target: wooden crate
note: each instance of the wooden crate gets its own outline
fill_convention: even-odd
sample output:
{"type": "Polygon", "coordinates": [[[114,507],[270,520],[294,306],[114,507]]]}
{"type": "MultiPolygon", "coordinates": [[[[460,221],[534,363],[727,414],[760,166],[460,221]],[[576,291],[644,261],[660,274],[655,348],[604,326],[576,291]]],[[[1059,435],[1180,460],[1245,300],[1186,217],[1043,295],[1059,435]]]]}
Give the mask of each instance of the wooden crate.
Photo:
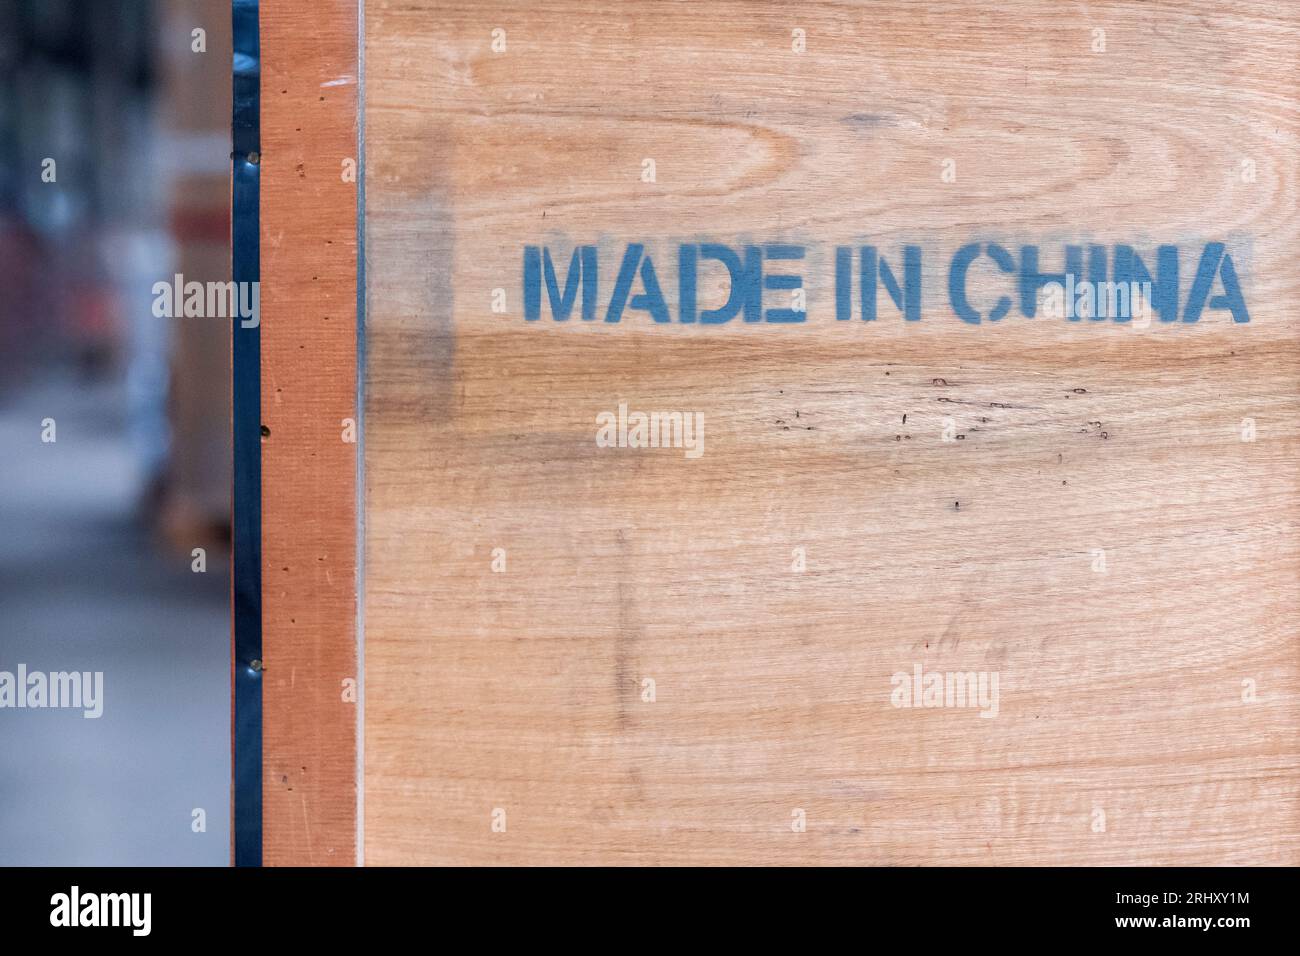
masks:
{"type": "MultiPolygon", "coordinates": [[[[357,849],[364,863],[1101,864],[1297,863],[1300,706],[1297,381],[1297,13],[1278,3],[816,2],[620,3],[413,0],[363,5],[364,325],[359,777],[348,777],[349,737],[332,786],[360,793],[357,849]],[[1177,312],[1129,322],[1058,318],[1026,315],[1018,279],[1033,247],[1043,274],[1064,271],[1068,245],[1103,248],[1107,278],[1130,246],[1168,296],[1157,247],[1178,255],[1177,312]],[[682,247],[758,248],[764,276],[799,275],[805,302],[769,279],[756,321],[682,322],[682,247]],[[621,409],[703,416],[704,449],[601,447],[597,425],[621,409]],[[902,286],[908,245],[921,262],[911,319],[880,280],[874,322],[861,320],[860,248],[873,247],[902,286]],[[551,253],[558,299],[579,246],[598,264],[594,310],[557,321],[539,250],[551,253]],[[930,675],[976,674],[985,695],[969,706],[903,706],[930,675]],[[643,265],[618,321],[608,321],[630,243],[651,257],[668,322],[659,322],[643,265]],[[527,318],[528,247],[538,248],[537,320],[527,318]],[[840,256],[850,262],[848,315],[837,317],[840,256]],[[961,248],[978,251],[962,283],[961,248]]],[[[726,272],[706,256],[698,265],[698,311],[727,300],[726,272]]],[[[318,678],[333,693],[346,676],[351,634],[341,634],[318,678]]],[[[339,410],[319,407],[321,442],[334,441],[339,410]]],[[[309,821],[277,775],[264,788],[309,821]]],[[[340,156],[322,152],[311,173],[337,178],[340,156]]],[[[282,857],[316,859],[303,830],[282,857]]],[[[324,620],[348,610],[330,596],[314,605],[324,620]]],[[[347,379],[303,375],[321,394],[347,379]]],[[[295,496],[300,513],[334,506],[295,496]]]]}

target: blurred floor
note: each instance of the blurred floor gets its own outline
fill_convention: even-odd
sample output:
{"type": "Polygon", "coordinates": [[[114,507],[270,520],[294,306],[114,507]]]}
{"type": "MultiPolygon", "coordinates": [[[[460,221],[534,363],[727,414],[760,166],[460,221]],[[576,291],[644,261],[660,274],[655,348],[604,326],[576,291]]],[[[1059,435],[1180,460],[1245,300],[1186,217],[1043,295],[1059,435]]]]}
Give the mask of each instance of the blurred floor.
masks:
{"type": "Polygon", "coordinates": [[[0,709],[0,865],[226,865],[229,857],[229,623],[227,554],[209,548],[206,573],[192,573],[189,549],[162,550],[137,517],[143,482],[127,441],[121,387],[49,376],[0,400],[0,669],[104,671],[104,710],[100,719],[84,719],[80,711],[0,709]],[[41,443],[41,421],[55,418],[57,442],[41,443]],[[192,832],[192,811],[199,807],[206,812],[206,832],[192,832]]]}

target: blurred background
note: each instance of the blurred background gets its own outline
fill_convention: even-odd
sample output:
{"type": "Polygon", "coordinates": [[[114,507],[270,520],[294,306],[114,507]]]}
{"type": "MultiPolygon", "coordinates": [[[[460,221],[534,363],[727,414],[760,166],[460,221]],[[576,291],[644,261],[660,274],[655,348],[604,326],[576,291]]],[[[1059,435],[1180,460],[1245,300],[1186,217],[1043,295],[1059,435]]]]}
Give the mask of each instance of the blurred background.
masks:
{"type": "Polygon", "coordinates": [[[154,282],[229,280],[231,72],[230,3],[222,0],[0,0],[0,671],[103,671],[103,716],[85,720],[79,710],[0,709],[0,865],[227,864],[229,857],[230,701],[230,319],[155,317],[154,282]]]}

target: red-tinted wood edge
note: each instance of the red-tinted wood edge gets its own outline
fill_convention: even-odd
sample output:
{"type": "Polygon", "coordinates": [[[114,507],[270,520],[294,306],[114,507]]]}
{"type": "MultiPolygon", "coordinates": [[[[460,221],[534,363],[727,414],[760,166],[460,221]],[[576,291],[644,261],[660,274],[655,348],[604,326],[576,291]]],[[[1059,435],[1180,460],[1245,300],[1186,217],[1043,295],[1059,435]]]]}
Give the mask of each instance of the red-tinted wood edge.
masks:
{"type": "Polygon", "coordinates": [[[263,865],[354,865],[357,847],[357,639],[356,628],[357,320],[358,0],[261,0],[261,304],[263,701],[263,865]]]}

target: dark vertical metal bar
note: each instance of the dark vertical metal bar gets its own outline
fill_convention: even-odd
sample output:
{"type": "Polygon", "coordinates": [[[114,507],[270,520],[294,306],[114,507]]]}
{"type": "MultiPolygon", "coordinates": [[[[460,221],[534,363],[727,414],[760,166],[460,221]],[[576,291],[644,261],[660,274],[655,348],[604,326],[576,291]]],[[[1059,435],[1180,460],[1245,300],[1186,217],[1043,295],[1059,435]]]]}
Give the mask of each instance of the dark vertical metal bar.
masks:
{"type": "MultiPolygon", "coordinates": [[[[260,325],[247,326],[236,316],[233,325],[233,608],[233,788],[232,811],[233,855],[235,866],[261,866],[262,854],[261,508],[260,325]]],[[[260,59],[258,0],[233,0],[232,245],[232,280],[239,282],[259,282],[260,59]]]]}

